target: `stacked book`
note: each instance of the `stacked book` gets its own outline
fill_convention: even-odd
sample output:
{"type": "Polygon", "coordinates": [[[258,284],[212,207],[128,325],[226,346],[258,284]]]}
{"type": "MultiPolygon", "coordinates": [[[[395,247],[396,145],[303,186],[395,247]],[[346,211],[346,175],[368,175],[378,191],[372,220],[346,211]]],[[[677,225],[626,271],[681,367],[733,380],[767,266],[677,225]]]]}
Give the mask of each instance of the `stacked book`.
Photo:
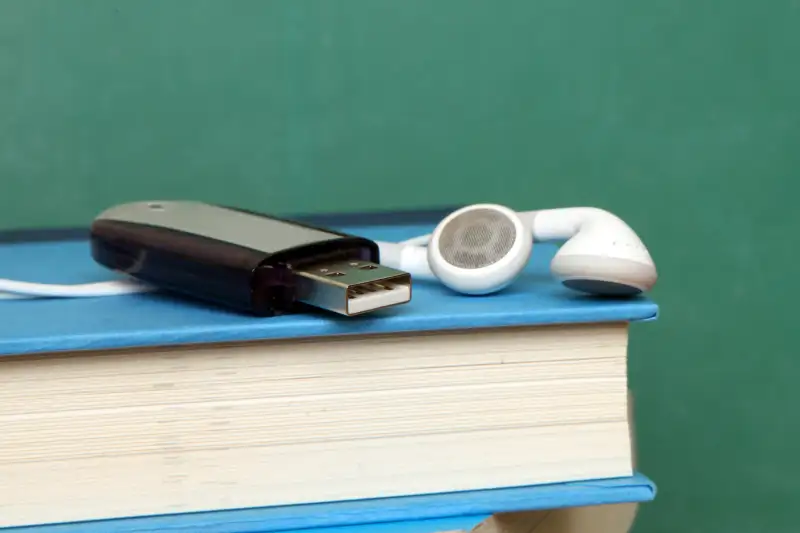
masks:
{"type": "MultiPolygon", "coordinates": [[[[517,533],[532,531],[614,533],[629,530],[637,504],[654,498],[654,484],[635,470],[627,369],[629,329],[634,322],[655,319],[658,307],[648,299],[600,300],[574,294],[550,279],[547,264],[557,248],[542,243],[524,275],[507,291],[488,297],[464,297],[433,283],[415,282],[412,303],[354,319],[319,313],[259,319],[157,293],[77,300],[0,300],[0,531],[105,532],[185,531],[244,532],[307,530],[435,533],[454,530],[517,533]]],[[[0,244],[4,277],[66,283],[93,280],[109,276],[90,259],[87,241],[80,234],[73,238],[0,244]]],[[[389,223],[341,224],[335,228],[383,240],[399,240],[430,231],[434,222],[402,224],[389,223]]]]}

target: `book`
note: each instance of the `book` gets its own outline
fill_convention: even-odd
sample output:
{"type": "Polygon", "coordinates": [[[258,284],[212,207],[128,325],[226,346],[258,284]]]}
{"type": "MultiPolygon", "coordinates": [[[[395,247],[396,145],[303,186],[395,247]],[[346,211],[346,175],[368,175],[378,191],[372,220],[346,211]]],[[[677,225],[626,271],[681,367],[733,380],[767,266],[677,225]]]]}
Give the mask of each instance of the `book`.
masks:
{"type": "MultiPolygon", "coordinates": [[[[634,476],[627,396],[627,338],[631,322],[656,319],[658,308],[650,299],[603,300],[575,294],[551,279],[546,268],[556,246],[537,243],[531,265],[510,289],[489,297],[464,297],[434,283],[415,282],[412,303],[361,317],[341,317],[318,313],[267,318],[251,317],[161,293],[77,300],[0,300],[0,423],[4,429],[0,452],[0,527],[205,513],[231,509],[278,508],[529,487],[634,476]]],[[[58,283],[93,281],[112,276],[91,261],[85,238],[66,241],[0,243],[3,277],[58,283]]],[[[400,240],[431,231],[435,219],[426,224],[329,226],[379,240],[400,240]]]]}

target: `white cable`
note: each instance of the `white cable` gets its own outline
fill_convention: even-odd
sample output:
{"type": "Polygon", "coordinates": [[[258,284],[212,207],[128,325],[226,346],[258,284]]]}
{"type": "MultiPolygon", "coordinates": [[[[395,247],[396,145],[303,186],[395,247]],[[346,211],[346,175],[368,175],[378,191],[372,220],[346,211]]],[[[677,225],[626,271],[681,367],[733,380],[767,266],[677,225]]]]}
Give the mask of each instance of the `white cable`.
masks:
{"type": "Polygon", "coordinates": [[[37,297],[59,297],[66,298],[97,297],[129,294],[153,291],[154,287],[135,280],[124,280],[68,285],[34,283],[0,278],[0,299],[13,299],[37,297]]]}
{"type": "Polygon", "coordinates": [[[399,242],[398,244],[414,246],[424,246],[428,244],[431,238],[431,234],[426,234],[419,236],[415,237],[399,242]]]}

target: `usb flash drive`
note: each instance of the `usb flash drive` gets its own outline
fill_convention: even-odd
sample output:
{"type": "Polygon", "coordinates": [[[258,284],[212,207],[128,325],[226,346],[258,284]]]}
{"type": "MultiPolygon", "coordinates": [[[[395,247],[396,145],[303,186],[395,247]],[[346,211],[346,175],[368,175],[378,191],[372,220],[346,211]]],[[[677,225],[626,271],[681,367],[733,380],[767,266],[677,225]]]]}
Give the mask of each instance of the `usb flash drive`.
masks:
{"type": "Polygon", "coordinates": [[[118,205],[103,212],[93,222],[90,235],[92,256],[101,265],[158,287],[201,300],[261,316],[270,316],[301,311],[311,306],[350,316],[408,302],[411,298],[411,276],[407,273],[380,265],[378,244],[368,239],[239,209],[186,201],[171,202],[141,202],[118,205]]]}

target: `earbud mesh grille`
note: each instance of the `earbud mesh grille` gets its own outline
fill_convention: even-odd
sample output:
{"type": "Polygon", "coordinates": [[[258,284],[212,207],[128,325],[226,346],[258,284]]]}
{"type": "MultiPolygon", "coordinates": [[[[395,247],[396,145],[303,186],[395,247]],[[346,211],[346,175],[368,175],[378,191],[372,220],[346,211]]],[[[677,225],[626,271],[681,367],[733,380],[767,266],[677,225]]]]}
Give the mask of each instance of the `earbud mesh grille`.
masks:
{"type": "Polygon", "coordinates": [[[492,264],[503,258],[512,247],[516,239],[515,227],[512,221],[502,214],[496,211],[488,209],[475,209],[461,214],[446,224],[441,233],[439,241],[439,248],[443,259],[454,266],[467,269],[478,269],[492,264]]]}

